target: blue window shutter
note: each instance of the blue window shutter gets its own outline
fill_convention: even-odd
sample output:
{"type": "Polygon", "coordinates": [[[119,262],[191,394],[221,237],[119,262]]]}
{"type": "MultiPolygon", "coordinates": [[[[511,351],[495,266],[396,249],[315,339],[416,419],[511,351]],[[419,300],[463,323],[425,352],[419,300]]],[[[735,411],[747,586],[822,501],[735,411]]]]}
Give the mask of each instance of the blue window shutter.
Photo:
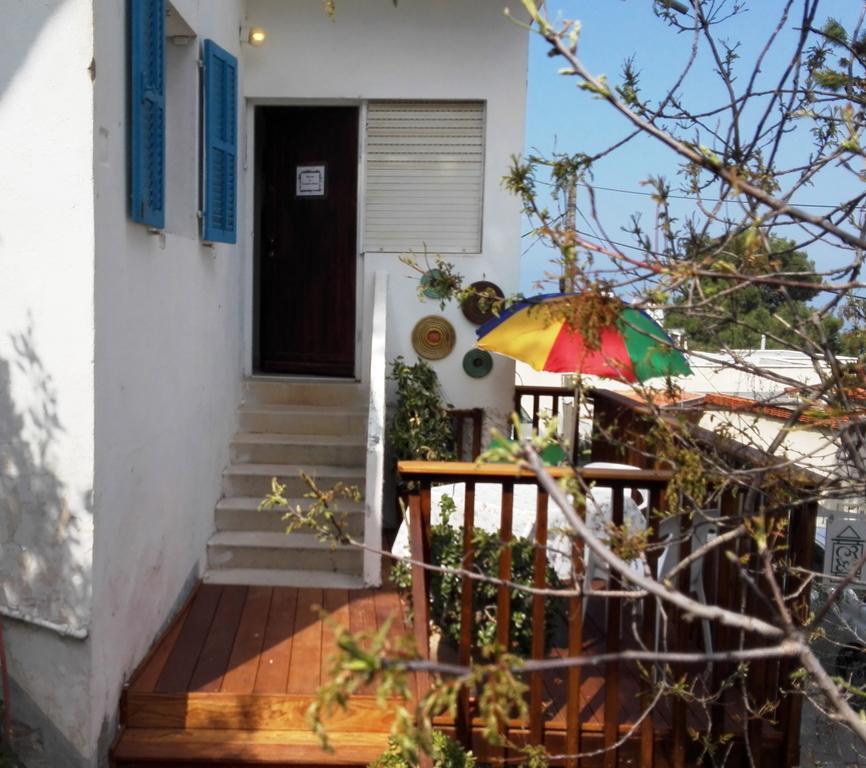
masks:
{"type": "Polygon", "coordinates": [[[165,0],[129,0],[128,10],[129,26],[129,189],[130,217],[135,221],[160,229],[164,227],[165,207],[165,38],[164,30],[165,0]]]}
{"type": "Polygon", "coordinates": [[[204,202],[202,239],[212,242],[235,243],[237,238],[237,225],[236,221],[237,195],[237,59],[210,40],[206,40],[204,46],[204,202]]]}

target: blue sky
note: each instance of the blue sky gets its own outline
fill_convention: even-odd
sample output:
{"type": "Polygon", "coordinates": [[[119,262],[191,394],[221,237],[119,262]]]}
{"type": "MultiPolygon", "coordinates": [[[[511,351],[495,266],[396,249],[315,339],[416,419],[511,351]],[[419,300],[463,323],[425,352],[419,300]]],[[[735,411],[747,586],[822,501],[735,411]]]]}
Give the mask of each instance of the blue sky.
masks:
{"type": "MultiPolygon", "coordinates": [[[[604,74],[617,83],[623,60],[634,55],[645,95],[660,96],[679,72],[688,55],[692,36],[671,29],[653,15],[651,0],[549,0],[550,18],[580,19],[582,28],[578,55],[594,74],[604,74]]],[[[564,60],[547,56],[548,45],[535,34],[530,37],[530,48],[526,151],[595,152],[628,132],[628,125],[606,104],[577,89],[575,78],[556,74],[564,60]]],[[[599,162],[595,169],[595,185],[634,192],[647,192],[641,182],[651,175],[664,175],[676,186],[677,163],[670,152],[651,139],[639,139],[599,162]]],[[[749,10],[725,24],[725,37],[742,42],[740,68],[745,78],[755,57],[777,21],[782,0],[748,0],[749,10]]],[[[639,212],[646,227],[653,221],[653,205],[647,196],[598,190],[597,199],[605,229],[612,241],[631,242],[622,230],[632,213],[639,212]]],[[[696,107],[718,105],[720,97],[719,82],[705,56],[685,83],[685,94],[696,107]]],[[[533,284],[551,270],[550,254],[525,237],[520,289],[526,293],[536,293],[533,284]]],[[[833,201],[840,188],[853,193],[855,184],[841,172],[833,181],[803,191],[797,202],[822,204],[833,201]]],[[[798,21],[791,18],[774,51],[769,55],[763,68],[767,78],[775,75],[786,60],[798,21]]],[[[817,18],[822,23],[829,15],[850,23],[862,7],[856,0],[824,0],[817,18]]],[[[809,253],[819,268],[845,263],[849,256],[828,245],[810,247],[809,253]]],[[[797,155],[809,140],[805,134],[789,141],[797,155]]],[[[679,201],[676,211],[683,215],[693,207],[689,201],[679,201]]],[[[578,213],[577,229],[592,233],[592,228],[578,213]]],[[[586,195],[580,195],[578,205],[589,219],[586,195]]]]}

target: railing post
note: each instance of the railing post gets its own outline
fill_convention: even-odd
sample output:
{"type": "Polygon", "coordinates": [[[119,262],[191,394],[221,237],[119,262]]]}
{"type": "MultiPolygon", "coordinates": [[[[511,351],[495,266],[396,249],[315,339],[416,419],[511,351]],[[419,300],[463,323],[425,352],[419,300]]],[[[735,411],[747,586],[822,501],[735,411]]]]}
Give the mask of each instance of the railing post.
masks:
{"type": "MultiPolygon", "coordinates": [[[[792,566],[810,570],[812,565],[818,504],[814,500],[803,506],[792,508],[789,529],[789,549],[792,566]]],[[[799,764],[800,740],[799,742],[803,697],[802,692],[792,692],[783,695],[780,718],[783,729],[786,768],[799,764]]],[[[792,609],[795,621],[802,626],[808,621],[810,610],[810,593],[807,587],[794,603],[792,609]]],[[[790,675],[796,670],[797,663],[792,659],[785,659],[780,670],[780,687],[784,690],[791,685],[790,675]]],[[[791,574],[787,591],[790,594],[803,584],[806,577],[791,574]]]]}
{"type": "MultiPolygon", "coordinates": [[[[502,483],[502,498],[500,532],[501,551],[499,555],[498,578],[504,581],[510,580],[512,572],[512,549],[511,544],[512,540],[514,481],[502,483]]],[[[510,633],[511,589],[501,584],[498,588],[497,601],[497,618],[496,641],[507,652],[510,648],[510,633]]]]}
{"type": "MultiPolygon", "coordinates": [[[[533,570],[533,585],[537,590],[546,588],[548,509],[548,494],[539,488],[537,496],[535,530],[535,546],[533,570]]],[[[530,744],[537,745],[544,745],[543,696],[543,681],[541,672],[536,672],[531,675],[530,684],[530,744]]],[[[532,622],[533,630],[531,655],[533,660],[542,660],[545,656],[545,640],[546,636],[545,613],[545,597],[536,593],[532,599],[532,622]]]]}
{"type": "MultiPolygon", "coordinates": [[[[461,612],[459,661],[462,666],[468,667],[472,661],[473,645],[473,581],[464,576],[461,583],[461,612]]],[[[475,495],[476,485],[474,481],[468,481],[465,490],[462,569],[472,572],[474,565],[474,549],[473,544],[474,528],[475,495]]],[[[466,749],[472,749],[472,710],[468,689],[462,688],[458,696],[457,737],[466,749]]]]}
{"type": "MultiPolygon", "coordinates": [[[[512,565],[513,553],[511,545],[512,540],[514,481],[507,481],[502,484],[500,534],[501,550],[499,555],[498,578],[503,581],[510,581],[512,574],[512,565]]],[[[510,645],[511,589],[501,584],[498,588],[497,601],[497,610],[496,643],[506,652],[510,652],[510,645]]],[[[499,748],[494,751],[494,756],[504,762],[507,758],[507,748],[499,748]]],[[[506,732],[502,735],[507,738],[507,726],[505,726],[506,732]]]]}

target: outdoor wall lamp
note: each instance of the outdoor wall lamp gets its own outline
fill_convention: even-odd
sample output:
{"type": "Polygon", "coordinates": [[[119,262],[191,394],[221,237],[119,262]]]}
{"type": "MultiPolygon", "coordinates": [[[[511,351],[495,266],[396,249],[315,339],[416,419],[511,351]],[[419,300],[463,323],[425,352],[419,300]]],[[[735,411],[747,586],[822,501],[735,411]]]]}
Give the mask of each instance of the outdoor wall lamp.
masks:
{"type": "Polygon", "coordinates": [[[266,30],[262,27],[255,26],[253,27],[240,27],[240,43],[247,44],[257,47],[262,45],[265,43],[267,36],[266,30]]]}

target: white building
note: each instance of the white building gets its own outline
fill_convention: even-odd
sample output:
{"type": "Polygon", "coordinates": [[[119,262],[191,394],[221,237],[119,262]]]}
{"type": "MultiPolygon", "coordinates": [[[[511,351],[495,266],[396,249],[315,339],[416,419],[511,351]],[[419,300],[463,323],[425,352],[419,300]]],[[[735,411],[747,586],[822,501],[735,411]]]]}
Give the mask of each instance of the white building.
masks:
{"type": "MultiPolygon", "coordinates": [[[[74,0],[0,0],[0,137],[0,584],[0,603],[11,665],[15,717],[41,726],[51,766],[96,766],[114,735],[120,687],[179,603],[210,566],[212,570],[242,560],[231,521],[253,511],[260,480],[318,449],[353,451],[369,496],[361,526],[375,544],[381,521],[383,376],[386,363],[399,355],[415,359],[410,333],[422,315],[443,314],[456,329],[455,351],[434,365],[453,405],[509,412],[514,368],[500,359],[485,380],[467,377],[461,355],[474,343],[474,328],[457,309],[416,298],[417,274],[399,261],[401,252],[443,253],[469,281],[492,277],[507,293],[517,290],[520,205],[499,184],[512,155],[522,151],[527,47],[526,31],[503,17],[501,0],[338,0],[333,21],[318,0],[131,0],[74,0]],[[344,410],[346,445],[332,446],[315,422],[296,445],[247,434],[281,431],[271,425],[299,410],[344,410]],[[248,44],[253,26],[267,33],[264,45],[248,44]]],[[[348,576],[376,580],[378,563],[369,559],[348,576]]],[[[258,549],[243,552],[247,571],[257,564],[258,549]]],[[[264,542],[274,532],[244,533],[264,542]]]]}

